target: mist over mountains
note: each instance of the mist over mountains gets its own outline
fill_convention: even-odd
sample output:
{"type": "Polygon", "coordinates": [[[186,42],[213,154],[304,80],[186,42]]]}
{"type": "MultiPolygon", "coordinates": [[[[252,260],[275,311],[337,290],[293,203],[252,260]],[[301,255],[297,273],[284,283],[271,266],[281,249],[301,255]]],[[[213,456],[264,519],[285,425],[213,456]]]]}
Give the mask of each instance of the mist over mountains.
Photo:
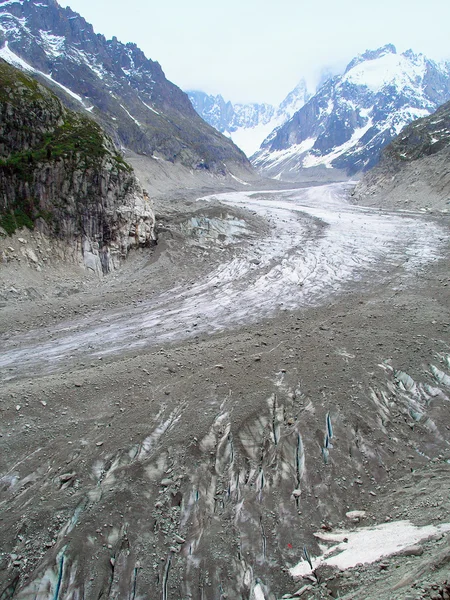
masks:
{"type": "Polygon", "coordinates": [[[239,105],[239,110],[233,112],[231,103],[220,102],[220,97],[215,98],[190,92],[189,96],[199,114],[214,126],[225,132],[250,155],[251,147],[239,141],[244,138],[243,131],[254,143],[262,130],[262,126],[274,126],[252,157],[252,164],[266,176],[289,180],[301,179],[310,171],[325,177],[331,176],[332,170],[344,177],[365,171],[377,163],[381,149],[393,139],[408,124],[417,118],[429,115],[450,98],[450,67],[448,63],[437,63],[411,50],[399,54],[394,46],[390,44],[376,50],[369,50],[354,58],[341,75],[324,77],[315,94],[309,94],[302,82],[278,108],[259,110],[261,105],[253,105],[253,112],[246,106],[239,105]],[[251,113],[251,118],[235,120],[236,112],[247,117],[251,113]],[[276,116],[268,120],[268,114],[276,116]]]}
{"type": "Polygon", "coordinates": [[[275,129],[287,121],[311,98],[312,94],[308,91],[306,82],[303,78],[298,84],[277,107],[266,103],[255,103],[245,104],[228,102],[220,95],[209,95],[200,91],[187,91],[188,95],[195,109],[203,119],[222,133],[229,137],[249,156],[258,150],[262,141],[275,129]]]}

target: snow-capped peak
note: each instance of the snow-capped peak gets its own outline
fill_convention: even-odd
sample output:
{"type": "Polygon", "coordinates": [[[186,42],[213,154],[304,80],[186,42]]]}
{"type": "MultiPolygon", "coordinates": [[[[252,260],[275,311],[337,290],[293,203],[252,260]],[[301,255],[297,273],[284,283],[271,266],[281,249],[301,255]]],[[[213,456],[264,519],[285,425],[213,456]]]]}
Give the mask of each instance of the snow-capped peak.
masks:
{"type": "Polygon", "coordinates": [[[251,103],[247,104],[226,102],[221,95],[213,96],[200,91],[188,91],[187,93],[195,109],[203,119],[218,130],[226,135],[249,156],[256,152],[265,138],[275,129],[290,119],[306,102],[312,96],[308,91],[306,82],[303,78],[298,84],[286,97],[278,107],[265,103],[251,103]]]}
{"type": "Polygon", "coordinates": [[[364,86],[376,94],[386,85],[393,85],[401,89],[407,86],[422,84],[426,71],[426,64],[424,55],[408,55],[385,52],[375,57],[359,63],[345,73],[341,80],[341,84],[349,83],[360,86],[364,86]]]}
{"type": "Polygon", "coordinates": [[[349,175],[365,170],[377,163],[381,149],[408,124],[415,119],[429,115],[450,98],[450,65],[446,63],[437,63],[410,50],[400,55],[391,44],[381,48],[363,53],[351,61],[342,76],[337,76],[325,83],[311,99],[286,123],[267,137],[253,158],[253,164],[267,175],[278,178],[293,179],[304,177],[304,170],[311,167],[338,169],[349,175]]]}

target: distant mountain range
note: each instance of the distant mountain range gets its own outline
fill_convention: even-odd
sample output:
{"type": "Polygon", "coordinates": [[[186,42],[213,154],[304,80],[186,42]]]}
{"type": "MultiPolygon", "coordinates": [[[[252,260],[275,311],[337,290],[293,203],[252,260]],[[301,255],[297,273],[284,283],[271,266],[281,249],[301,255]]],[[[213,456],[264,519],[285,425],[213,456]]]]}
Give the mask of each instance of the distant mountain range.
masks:
{"type": "Polygon", "coordinates": [[[195,110],[205,121],[230,138],[249,156],[258,150],[263,140],[275,129],[287,121],[305,104],[312,95],[308,92],[306,83],[303,78],[296,87],[288,95],[278,107],[265,103],[260,104],[256,103],[244,104],[227,101],[220,95],[209,95],[201,91],[188,91],[187,93],[195,110]]]}
{"type": "Polygon", "coordinates": [[[368,51],[352,60],[343,74],[330,79],[318,91],[289,121],[268,136],[252,159],[253,164],[268,176],[289,180],[301,179],[305,169],[316,167],[320,169],[336,169],[348,176],[369,169],[377,163],[381,149],[395,137],[404,127],[415,119],[429,115],[450,98],[450,64],[435,62],[410,50],[398,55],[394,46],[388,45],[375,51],[368,51]]]}
{"type": "Polygon", "coordinates": [[[435,63],[423,55],[408,51],[400,55],[392,44],[363,53],[352,60],[342,74],[333,77],[331,73],[325,73],[315,94],[309,93],[303,80],[286,98],[278,108],[265,104],[242,105],[225,102],[221,96],[209,96],[201,92],[187,92],[195,109],[206,121],[233,139],[251,158],[253,165],[264,175],[286,180],[300,180],[313,177],[326,178],[347,177],[366,170],[377,163],[381,149],[393,139],[408,124],[418,118],[429,115],[450,98],[450,63],[435,63]]]}
{"type": "Polygon", "coordinates": [[[110,40],[95,32],[90,24],[69,8],[61,8],[55,0],[0,0],[0,58],[21,69],[51,88],[69,108],[88,113],[104,127],[118,145],[159,161],[183,165],[188,171],[223,175],[253,173],[245,152],[262,175],[289,181],[314,177],[325,178],[348,177],[368,169],[377,163],[381,149],[412,121],[430,114],[450,98],[450,63],[437,63],[410,50],[400,55],[392,44],[360,55],[350,62],[344,73],[330,78],[330,73],[325,74],[317,91],[312,95],[303,79],[278,107],[267,104],[235,104],[225,101],[221,95],[211,96],[199,91],[190,91],[188,96],[166,78],[159,64],[147,58],[134,43],[123,44],[114,37],[110,40]]]}
{"type": "Polygon", "coordinates": [[[52,89],[71,108],[91,114],[110,134],[117,144],[155,159],[184,164],[190,169],[225,174],[236,166],[250,171],[251,167],[245,155],[228,139],[203,121],[194,110],[186,94],[166,78],[159,64],[147,58],[135,44],[123,44],[115,38],[108,40],[103,36],[95,33],[92,26],[69,8],[61,8],[55,0],[3,0],[0,4],[0,57],[31,75],[52,89]]]}

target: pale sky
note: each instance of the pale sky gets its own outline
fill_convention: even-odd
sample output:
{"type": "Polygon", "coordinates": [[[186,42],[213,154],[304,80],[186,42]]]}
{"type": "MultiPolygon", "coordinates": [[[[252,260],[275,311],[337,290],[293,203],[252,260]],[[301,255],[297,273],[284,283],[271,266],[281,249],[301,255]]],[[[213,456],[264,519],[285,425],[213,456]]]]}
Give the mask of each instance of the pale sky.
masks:
{"type": "Polygon", "coordinates": [[[94,25],[94,30],[110,38],[114,35],[122,42],[135,42],[148,57],[159,62],[168,78],[183,89],[198,89],[211,93],[221,93],[225,99],[235,102],[267,102],[278,104],[295,86],[304,75],[312,84],[322,68],[327,66],[340,70],[357,54],[392,42],[400,52],[411,48],[435,60],[450,59],[450,0],[249,0],[126,0],[58,0],[62,6],[69,6],[94,25]]]}

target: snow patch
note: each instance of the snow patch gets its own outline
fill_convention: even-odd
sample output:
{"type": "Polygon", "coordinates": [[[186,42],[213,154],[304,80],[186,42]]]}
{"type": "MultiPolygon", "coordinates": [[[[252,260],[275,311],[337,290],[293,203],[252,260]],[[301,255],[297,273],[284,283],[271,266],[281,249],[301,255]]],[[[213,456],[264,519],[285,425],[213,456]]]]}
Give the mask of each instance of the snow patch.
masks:
{"type": "Polygon", "coordinates": [[[37,70],[35,70],[35,73],[39,74],[46,78],[54,84],[61,88],[63,90],[70,96],[76,100],[83,105],[84,109],[86,107],[82,98],[71,90],[59,82],[52,78],[52,76],[37,70]]]}
{"type": "Polygon", "coordinates": [[[0,49],[0,58],[1,58],[10,64],[25,71],[32,72],[36,72],[35,69],[14,53],[9,47],[9,43],[6,41],[4,47],[0,49]]]}
{"type": "Polygon", "coordinates": [[[231,177],[239,183],[240,183],[247,186],[250,185],[249,183],[242,180],[235,176],[231,173],[230,172],[231,177]]]}
{"type": "Polygon", "coordinates": [[[253,155],[258,150],[262,143],[274,129],[283,123],[278,119],[276,119],[264,124],[259,124],[253,127],[241,127],[231,132],[223,132],[228,137],[249,157],[253,155]]]}
{"type": "Polygon", "coordinates": [[[53,79],[51,75],[45,73],[34,68],[9,49],[9,46],[7,41],[4,47],[0,49],[0,57],[10,64],[24,71],[40,75],[59,87],[72,97],[82,104],[85,109],[86,107],[82,98],[64,85],[53,79]]]}
{"type": "Polygon", "coordinates": [[[328,154],[320,156],[314,156],[313,154],[309,154],[303,159],[302,166],[306,168],[322,165],[328,168],[332,168],[332,162],[337,158],[355,146],[367,131],[371,128],[373,124],[371,119],[369,119],[368,123],[363,127],[356,129],[350,139],[342,145],[335,148],[328,154]]]}
{"type": "Polygon", "coordinates": [[[14,4],[18,4],[22,5],[24,4],[24,0],[6,0],[2,2],[1,8],[3,8],[6,6],[14,4]]]}
{"type": "Polygon", "coordinates": [[[266,151],[257,158],[254,163],[257,166],[280,166],[295,157],[303,155],[307,152],[312,149],[316,141],[316,138],[309,138],[298,144],[296,144],[286,149],[273,151],[266,151]]]}
{"type": "Polygon", "coordinates": [[[296,578],[309,574],[315,569],[323,564],[336,567],[342,570],[354,567],[360,563],[372,563],[384,557],[392,555],[434,535],[450,531],[450,523],[433,526],[417,527],[410,522],[406,521],[391,522],[372,527],[359,528],[355,531],[342,531],[334,533],[316,533],[315,537],[328,544],[336,543],[324,551],[323,556],[312,559],[313,570],[306,560],[302,560],[290,570],[291,575],[296,578]]]}
{"type": "Polygon", "coordinates": [[[367,60],[358,64],[344,75],[340,84],[348,83],[369,88],[372,92],[377,93],[381,91],[384,86],[393,85],[400,90],[405,88],[414,86],[423,81],[426,71],[425,57],[421,55],[417,56],[417,60],[413,61],[405,56],[389,53],[372,60],[367,60]]]}
{"type": "Polygon", "coordinates": [[[64,36],[60,36],[54,35],[47,31],[40,30],[40,36],[43,42],[44,46],[46,52],[54,57],[58,57],[64,53],[65,47],[66,38],[64,36]]]}
{"type": "Polygon", "coordinates": [[[160,115],[160,113],[153,108],[147,104],[141,99],[140,98],[141,102],[145,105],[144,106],[154,113],[158,115],[160,115]]]}
{"type": "Polygon", "coordinates": [[[130,113],[121,103],[120,105],[122,108],[133,121],[140,127],[141,125],[130,113]]]}

